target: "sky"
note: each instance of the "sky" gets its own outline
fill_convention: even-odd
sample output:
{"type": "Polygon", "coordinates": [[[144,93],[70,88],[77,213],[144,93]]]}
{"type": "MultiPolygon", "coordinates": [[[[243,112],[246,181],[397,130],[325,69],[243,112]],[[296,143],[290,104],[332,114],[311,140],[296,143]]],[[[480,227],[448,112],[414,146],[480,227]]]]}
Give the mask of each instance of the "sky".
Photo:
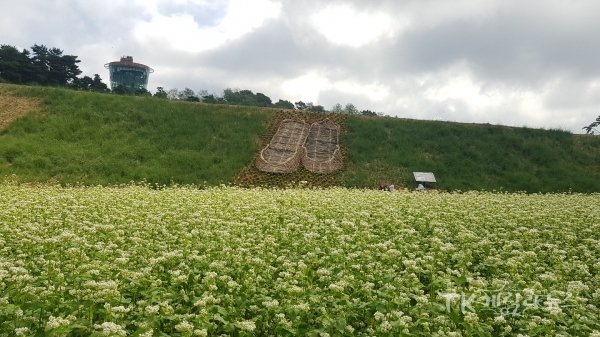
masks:
{"type": "Polygon", "coordinates": [[[395,117],[568,130],[578,134],[600,114],[600,1],[594,0],[339,0],[18,0],[0,0],[0,43],[28,49],[35,44],[61,48],[65,54],[78,56],[83,75],[99,74],[108,84],[109,74],[103,65],[127,55],[154,69],[147,88],[154,93],[157,87],[202,90],[221,95],[224,88],[243,89],[264,93],[275,102],[279,100],[312,102],[330,109],[336,104],[352,103],[360,110],[371,110],[395,117]]]}

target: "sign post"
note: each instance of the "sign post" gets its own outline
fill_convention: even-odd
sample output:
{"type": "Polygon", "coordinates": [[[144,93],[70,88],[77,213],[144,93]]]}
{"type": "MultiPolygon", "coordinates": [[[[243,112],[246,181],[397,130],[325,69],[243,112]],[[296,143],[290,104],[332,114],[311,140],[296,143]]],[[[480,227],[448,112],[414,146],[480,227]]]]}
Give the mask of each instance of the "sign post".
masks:
{"type": "Polygon", "coordinates": [[[430,172],[413,172],[414,177],[417,182],[419,183],[418,190],[420,191],[424,191],[425,189],[426,188],[422,185],[425,183],[435,183],[436,181],[434,174],[430,172]]]}
{"type": "Polygon", "coordinates": [[[436,180],[433,173],[429,172],[413,172],[414,177],[417,182],[423,182],[434,183],[437,181],[436,180]]]}

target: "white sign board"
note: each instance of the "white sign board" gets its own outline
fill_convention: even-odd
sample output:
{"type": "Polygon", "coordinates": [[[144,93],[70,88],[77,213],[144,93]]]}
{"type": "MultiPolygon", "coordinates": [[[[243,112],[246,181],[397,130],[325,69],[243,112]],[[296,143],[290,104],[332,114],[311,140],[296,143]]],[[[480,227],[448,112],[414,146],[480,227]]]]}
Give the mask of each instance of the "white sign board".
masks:
{"type": "Polygon", "coordinates": [[[437,181],[436,180],[433,173],[429,172],[413,172],[414,177],[417,182],[427,182],[434,183],[437,181]]]}

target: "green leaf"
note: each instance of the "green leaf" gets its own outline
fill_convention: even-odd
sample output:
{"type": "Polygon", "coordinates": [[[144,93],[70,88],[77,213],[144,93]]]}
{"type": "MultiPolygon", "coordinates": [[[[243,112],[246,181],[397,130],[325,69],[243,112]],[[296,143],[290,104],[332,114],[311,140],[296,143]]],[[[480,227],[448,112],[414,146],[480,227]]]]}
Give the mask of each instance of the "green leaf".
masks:
{"type": "Polygon", "coordinates": [[[454,276],[450,278],[458,285],[456,286],[461,286],[467,282],[467,279],[464,275],[460,277],[456,277],[454,276]]]}
{"type": "Polygon", "coordinates": [[[465,319],[454,310],[452,309],[447,313],[450,319],[456,324],[461,324],[464,320],[465,319]]]}
{"type": "Polygon", "coordinates": [[[491,333],[487,331],[485,331],[481,329],[476,329],[475,332],[476,332],[478,336],[483,337],[491,337],[491,333]]]}
{"type": "Polygon", "coordinates": [[[217,312],[222,315],[224,316],[228,316],[228,312],[227,311],[224,307],[218,306],[217,307],[217,312]]]}
{"type": "Polygon", "coordinates": [[[335,323],[335,326],[337,330],[341,333],[344,333],[346,326],[346,319],[344,318],[338,318],[335,323]]]}
{"type": "Polygon", "coordinates": [[[216,314],[214,316],[213,314],[213,319],[218,321],[224,324],[228,324],[230,323],[221,316],[222,315],[216,314]]]}

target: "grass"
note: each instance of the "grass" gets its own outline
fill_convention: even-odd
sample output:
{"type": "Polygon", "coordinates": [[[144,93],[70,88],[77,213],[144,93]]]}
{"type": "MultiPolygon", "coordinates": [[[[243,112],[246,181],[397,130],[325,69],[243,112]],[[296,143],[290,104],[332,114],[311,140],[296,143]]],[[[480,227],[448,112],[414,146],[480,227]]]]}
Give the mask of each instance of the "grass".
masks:
{"type": "Polygon", "coordinates": [[[263,174],[253,168],[253,159],[274,131],[273,122],[295,112],[252,107],[217,105],[162,100],[150,97],[136,97],[78,92],[55,88],[19,86],[0,84],[0,97],[17,97],[22,106],[31,107],[22,100],[31,99],[39,108],[14,121],[0,132],[0,177],[14,174],[22,182],[48,182],[66,184],[111,185],[144,180],[152,184],[178,184],[215,185],[224,184],[286,186],[294,182],[307,181],[314,186],[342,185],[347,187],[376,188],[382,180],[398,187],[415,188],[413,171],[433,172],[439,182],[428,187],[449,190],[494,190],[540,192],[600,192],[600,137],[573,134],[563,131],[377,117],[347,116],[342,137],[345,168],[343,172],[330,175],[312,174],[303,169],[289,175],[263,174]]]}
{"type": "Polygon", "coordinates": [[[116,184],[145,180],[153,184],[200,184],[215,185],[232,182],[234,174],[248,163],[258,148],[257,137],[264,132],[270,113],[256,108],[245,108],[217,105],[196,104],[184,102],[171,102],[154,98],[144,98],[77,92],[52,88],[10,86],[14,95],[41,99],[41,112],[33,112],[14,122],[0,133],[0,176],[15,174],[23,181],[53,181],[61,183],[116,184]]]}
{"type": "Polygon", "coordinates": [[[508,127],[502,126],[388,118],[370,118],[351,116],[347,121],[349,131],[347,139],[348,154],[351,166],[344,174],[343,182],[345,186],[360,187],[376,186],[380,180],[404,186],[414,186],[413,171],[434,172],[438,181],[433,187],[454,190],[470,190],[474,189],[539,192],[565,191],[600,192],[600,138],[586,135],[574,135],[566,131],[508,127]]]}

